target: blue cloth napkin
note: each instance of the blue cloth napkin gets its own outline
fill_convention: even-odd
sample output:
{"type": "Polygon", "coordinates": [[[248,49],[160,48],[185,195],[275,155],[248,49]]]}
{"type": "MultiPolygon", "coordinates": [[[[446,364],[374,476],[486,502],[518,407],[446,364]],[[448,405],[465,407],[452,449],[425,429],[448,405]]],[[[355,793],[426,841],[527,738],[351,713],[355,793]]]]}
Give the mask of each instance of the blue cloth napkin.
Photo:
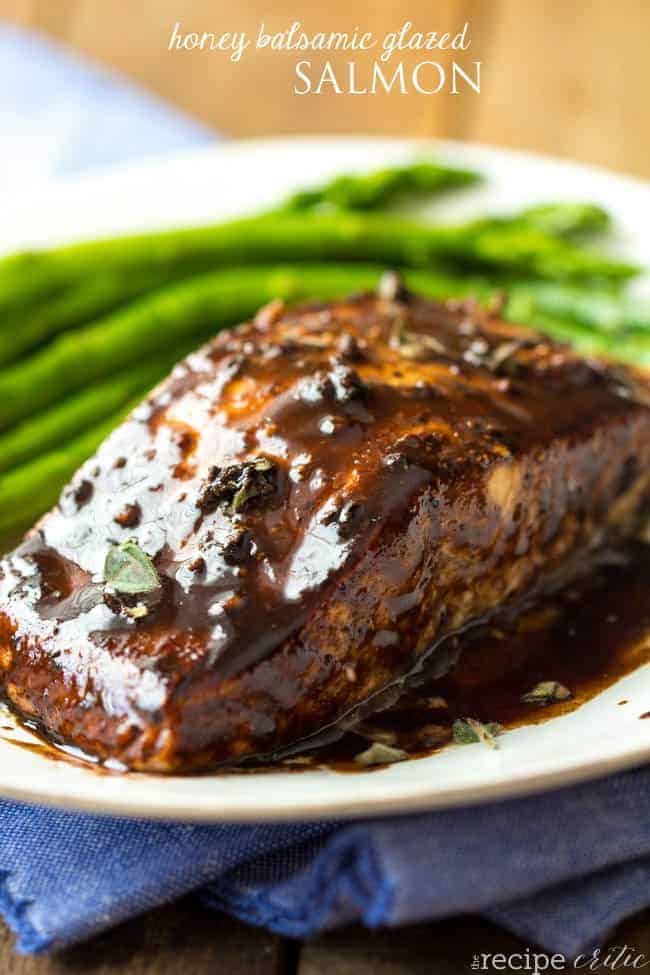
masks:
{"type": "MultiPolygon", "coordinates": [[[[542,796],[408,817],[352,823],[198,826],[101,818],[0,801],[0,909],[17,934],[20,950],[36,953],[84,939],[127,918],[194,890],[214,907],[286,935],[300,938],[357,919],[370,926],[395,925],[471,911],[480,913],[514,931],[527,941],[570,956],[600,942],[617,921],[650,904],[650,768],[542,796]]],[[[0,25],[0,130],[4,135],[0,179],[17,183],[70,174],[92,166],[200,144],[213,136],[146,94],[21,31],[0,25]]]]}
{"type": "Polygon", "coordinates": [[[571,957],[602,942],[609,930],[624,917],[650,904],[650,768],[535,797],[400,818],[344,823],[200,826],[111,819],[0,802],[0,908],[18,935],[21,951],[38,952],[84,939],[131,916],[195,890],[213,907],[291,937],[302,937],[358,919],[369,926],[392,925],[477,911],[521,936],[525,941],[571,957]]]}

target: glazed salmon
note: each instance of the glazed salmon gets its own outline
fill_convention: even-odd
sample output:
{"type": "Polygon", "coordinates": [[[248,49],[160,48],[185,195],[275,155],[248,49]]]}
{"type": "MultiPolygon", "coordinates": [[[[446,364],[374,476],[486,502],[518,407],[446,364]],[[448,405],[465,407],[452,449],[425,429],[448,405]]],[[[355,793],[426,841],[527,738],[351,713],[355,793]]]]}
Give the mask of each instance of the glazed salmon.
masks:
{"type": "Polygon", "coordinates": [[[435,304],[412,296],[391,279],[380,294],[289,310],[276,303],[183,361],[77,473],[59,501],[0,567],[0,688],[12,708],[51,737],[127,768],[153,771],[198,770],[309,744],[311,735],[348,726],[360,714],[379,707],[425,658],[442,672],[449,662],[449,640],[469,627],[567,583],[626,535],[635,534],[650,493],[650,403],[645,379],[630,369],[580,357],[568,348],[466,303],[435,304]]]}

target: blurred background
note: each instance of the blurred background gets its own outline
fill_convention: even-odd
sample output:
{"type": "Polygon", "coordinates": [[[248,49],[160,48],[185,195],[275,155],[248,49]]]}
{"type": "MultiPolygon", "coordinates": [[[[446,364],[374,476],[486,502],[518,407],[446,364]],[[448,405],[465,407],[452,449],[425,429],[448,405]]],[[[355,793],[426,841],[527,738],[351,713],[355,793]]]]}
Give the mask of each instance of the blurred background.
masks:
{"type": "MultiPolygon", "coordinates": [[[[37,30],[133,80],[221,134],[232,136],[290,133],[386,133],[451,137],[536,150],[597,163],[650,178],[650,0],[441,0],[330,0],[326,5],[294,0],[131,0],[0,0],[0,18],[37,30]],[[361,97],[327,94],[299,97],[292,93],[296,54],[249,50],[240,63],[232,64],[226,55],[204,51],[168,52],[169,36],[177,20],[185,31],[245,30],[254,35],[261,20],[269,31],[285,30],[298,18],[307,31],[349,30],[357,26],[381,35],[410,19],[418,30],[457,31],[468,20],[473,44],[467,56],[482,61],[482,93],[428,95],[395,93],[361,97]]],[[[350,55],[311,54],[312,58],[343,63],[350,55]]],[[[424,59],[420,54],[403,56],[406,63],[424,59]]]]}

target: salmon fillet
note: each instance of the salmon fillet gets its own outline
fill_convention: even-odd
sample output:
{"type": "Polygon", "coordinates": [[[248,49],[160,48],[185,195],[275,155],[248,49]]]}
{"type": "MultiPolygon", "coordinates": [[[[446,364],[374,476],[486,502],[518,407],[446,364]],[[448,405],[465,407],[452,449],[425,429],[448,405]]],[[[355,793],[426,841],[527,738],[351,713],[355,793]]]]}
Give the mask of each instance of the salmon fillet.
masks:
{"type": "Polygon", "coordinates": [[[183,361],[78,472],[58,503],[0,565],[0,689],[12,708],[51,737],[126,768],[153,771],[198,770],[294,747],[324,729],[344,727],[360,714],[378,707],[425,658],[445,670],[450,637],[506,608],[513,609],[575,577],[622,537],[634,533],[650,492],[650,402],[645,379],[631,369],[581,357],[550,339],[504,322],[470,303],[439,304],[421,300],[390,281],[381,294],[288,310],[276,303],[183,361]],[[124,552],[126,543],[155,581],[141,593],[116,589],[107,573],[107,557],[124,552]]]}

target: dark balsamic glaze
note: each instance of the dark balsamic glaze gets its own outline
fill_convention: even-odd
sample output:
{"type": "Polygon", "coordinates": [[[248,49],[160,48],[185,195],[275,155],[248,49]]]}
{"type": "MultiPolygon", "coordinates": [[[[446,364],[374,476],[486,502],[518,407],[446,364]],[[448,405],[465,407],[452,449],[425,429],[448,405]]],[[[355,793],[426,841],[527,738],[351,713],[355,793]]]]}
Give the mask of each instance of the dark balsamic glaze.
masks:
{"type": "MultiPolygon", "coordinates": [[[[643,664],[650,663],[650,548],[643,545],[630,546],[620,561],[603,567],[557,595],[541,599],[519,617],[499,619],[466,635],[460,642],[458,663],[442,679],[428,680],[425,672],[394,706],[375,715],[368,723],[367,734],[407,751],[412,758],[430,754],[451,741],[453,721],[471,716],[485,723],[497,722],[506,729],[541,722],[574,710],[643,664]],[[571,692],[570,699],[534,706],[522,698],[541,681],[557,681],[571,692]]],[[[310,756],[310,764],[326,763],[343,770],[359,770],[354,758],[372,740],[354,733],[310,756]]]]}
{"type": "MultiPolygon", "coordinates": [[[[225,340],[177,366],[170,382],[114,434],[63,495],[60,508],[17,553],[36,561],[44,594],[36,609],[41,618],[52,618],[82,581],[100,577],[108,545],[133,537],[168,580],[168,598],[137,627],[155,632],[198,630],[205,639],[208,665],[225,676],[261,659],[305,620],[321,581],[345,562],[354,544],[363,544],[367,532],[340,532],[336,515],[349,501],[363,506],[363,526],[401,516],[402,502],[427,481],[456,479],[464,491],[462,472],[476,464],[485,467],[553,437],[583,437],[597,416],[627,415],[631,390],[617,397],[597,367],[540,340],[512,340],[508,325],[490,322],[483,333],[475,321],[470,335],[458,328],[468,311],[441,309],[439,321],[431,322],[431,305],[409,307],[409,332],[399,331],[399,305],[378,317],[373,299],[366,314],[362,302],[346,333],[355,347],[355,365],[334,354],[327,310],[296,314],[296,339],[291,339],[291,316],[287,317],[285,344],[276,350],[265,342],[264,327],[250,327],[233,345],[234,353],[225,340]],[[215,470],[228,471],[251,458],[271,458],[280,481],[273,497],[256,506],[253,500],[240,511],[203,503],[215,470]],[[239,545],[244,533],[254,540],[253,555],[234,568],[227,554],[239,545]],[[211,626],[210,611],[217,617],[228,615],[227,636],[211,626]],[[321,564],[314,573],[314,536],[322,538],[321,564]],[[202,575],[191,570],[198,558],[207,570],[202,575]],[[435,349],[425,342],[434,325],[435,349]],[[415,432],[404,438],[405,425],[415,432]]],[[[86,600],[80,598],[74,635],[105,643],[112,631],[123,632],[127,625],[119,616],[87,619],[86,600]]],[[[55,654],[68,634],[43,633],[55,654]]],[[[344,307],[332,331],[340,335],[344,307]]],[[[70,622],[72,608],[66,603],[61,615],[70,622]]]]}
{"type": "MultiPolygon", "coordinates": [[[[406,304],[368,296],[330,307],[316,306],[273,318],[261,317],[182,362],[163,385],[116,430],[63,493],[60,504],[0,567],[0,604],[11,622],[14,647],[30,645],[30,674],[55,662],[64,682],[75,687],[80,707],[108,701],[107,712],[141,725],[168,706],[177,691],[207,672],[218,683],[265,661],[311,617],[328,586],[389,527],[402,530],[421,489],[432,485],[440,511],[458,511],[447,540],[457,550],[496,550],[495,536],[514,537],[521,510],[504,513],[486,502],[484,474],[511,459],[558,442],[581,445],[604,420],[626,444],[629,416],[647,418],[647,389],[632,376],[577,357],[568,349],[489,317],[466,305],[435,306],[415,300],[406,304]],[[99,597],[108,547],[130,538],[152,559],[161,581],[161,595],[136,622],[99,597]]],[[[548,539],[559,531],[565,512],[549,488],[543,528],[548,539]]],[[[395,559],[376,552],[376,571],[387,578],[395,559]]],[[[587,470],[581,488],[588,492],[599,471],[587,470]]],[[[491,647],[484,657],[497,659],[502,651],[491,647]]],[[[275,685],[259,688],[273,697],[275,685]]],[[[639,472],[624,471],[631,482],[639,472]]]]}
{"type": "MultiPolygon", "coordinates": [[[[237,767],[229,766],[207,774],[218,775],[246,772],[298,771],[326,767],[342,772],[370,771],[382,766],[363,767],[354,759],[376,740],[405,751],[410,759],[428,756],[451,743],[453,721],[470,716],[484,722],[498,722],[505,729],[542,722],[574,710],[641,665],[650,663],[650,547],[636,543],[584,579],[558,594],[540,599],[520,616],[503,617],[448,641],[448,655],[459,660],[444,677],[433,677],[425,670],[409,681],[395,704],[361,722],[358,728],[322,745],[314,744],[296,756],[237,767]],[[557,681],[572,693],[569,699],[543,705],[530,705],[521,700],[538,682],[557,681]]],[[[74,749],[61,750],[49,742],[14,742],[21,747],[57,760],[84,763],[83,753],[74,749]]],[[[88,757],[88,763],[97,772],[108,773],[113,770],[88,757]]],[[[649,718],[650,711],[639,714],[639,719],[649,718]]],[[[31,730],[38,735],[39,728],[32,723],[31,730]]],[[[630,705],[624,698],[616,706],[630,705]]]]}

